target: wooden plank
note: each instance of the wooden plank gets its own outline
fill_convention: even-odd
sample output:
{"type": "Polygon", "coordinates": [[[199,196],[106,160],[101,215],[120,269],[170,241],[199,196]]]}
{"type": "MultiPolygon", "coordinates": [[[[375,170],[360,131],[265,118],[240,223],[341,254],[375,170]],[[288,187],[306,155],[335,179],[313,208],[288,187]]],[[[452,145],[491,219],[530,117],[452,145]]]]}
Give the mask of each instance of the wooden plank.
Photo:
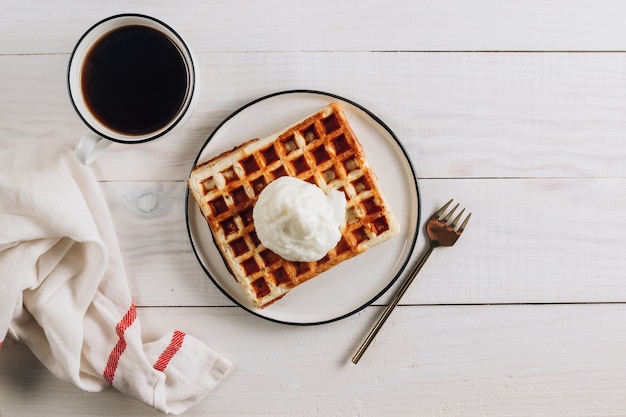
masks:
{"type": "MultiPolygon", "coordinates": [[[[626,221],[623,216],[623,209],[626,205],[626,178],[583,178],[579,179],[425,179],[420,181],[424,219],[450,198],[454,198],[474,213],[466,232],[454,247],[440,249],[433,254],[417,281],[409,290],[402,302],[408,304],[558,303],[577,302],[626,302],[623,286],[623,272],[626,268],[622,251],[626,244],[626,221]]],[[[129,286],[139,305],[155,306],[159,305],[212,306],[232,305],[215,287],[200,268],[187,237],[184,208],[186,185],[182,182],[104,182],[102,186],[117,229],[129,279],[129,286]]],[[[425,239],[421,230],[417,253],[425,246],[425,239]]]]}
{"type": "MultiPolygon", "coordinates": [[[[307,88],[333,92],[360,103],[378,115],[396,133],[407,149],[421,178],[548,177],[626,177],[626,91],[623,74],[626,67],[626,54],[537,54],[515,53],[488,54],[390,53],[321,53],[242,53],[202,54],[200,58],[203,78],[201,101],[191,119],[175,136],[153,143],[128,146],[115,144],[92,166],[100,180],[182,180],[187,177],[199,149],[215,127],[235,109],[256,98],[284,89],[307,88]],[[254,76],[250,76],[249,68],[254,68],[254,76]]],[[[71,107],[65,85],[66,55],[38,56],[0,56],[0,65],[5,75],[0,81],[0,147],[14,146],[27,141],[53,140],[71,147],[86,130],[71,107]]]]}
{"type": "Polygon", "coordinates": [[[128,279],[129,287],[137,305],[149,306],[170,305],[232,305],[205,274],[195,257],[188,237],[185,219],[185,202],[186,184],[179,182],[139,182],[135,183],[117,182],[101,183],[117,231],[128,279]]]}
{"type": "Polygon", "coordinates": [[[180,32],[193,48],[199,52],[262,51],[360,51],[383,50],[457,51],[582,50],[626,50],[626,20],[622,3],[610,0],[592,1],[586,0],[566,1],[494,2],[486,0],[474,1],[470,5],[461,0],[451,0],[434,2],[407,0],[345,2],[326,0],[293,3],[282,0],[255,2],[211,1],[143,2],[130,7],[122,0],[112,0],[98,5],[78,0],[69,0],[62,3],[34,0],[3,4],[3,12],[0,16],[0,54],[47,53],[68,53],[82,33],[101,18],[127,11],[145,13],[164,20],[180,32]]]}
{"type": "MultiPolygon", "coordinates": [[[[158,337],[168,329],[175,327],[194,335],[235,363],[234,372],[201,403],[187,412],[185,416],[270,416],[357,415],[380,416],[431,415],[547,416],[598,415],[617,416],[626,414],[624,383],[626,339],[623,329],[626,305],[584,305],[417,307],[399,307],[358,365],[350,364],[348,359],[381,308],[369,308],[353,318],[320,327],[291,327],[266,322],[233,308],[175,308],[139,309],[139,315],[146,340],[158,337]]],[[[10,345],[3,348],[0,358],[0,411],[3,417],[50,415],[80,416],[84,415],[103,416],[113,413],[122,416],[157,416],[157,412],[112,390],[96,394],[83,393],[74,387],[56,379],[36,361],[24,347],[10,345]]]]}

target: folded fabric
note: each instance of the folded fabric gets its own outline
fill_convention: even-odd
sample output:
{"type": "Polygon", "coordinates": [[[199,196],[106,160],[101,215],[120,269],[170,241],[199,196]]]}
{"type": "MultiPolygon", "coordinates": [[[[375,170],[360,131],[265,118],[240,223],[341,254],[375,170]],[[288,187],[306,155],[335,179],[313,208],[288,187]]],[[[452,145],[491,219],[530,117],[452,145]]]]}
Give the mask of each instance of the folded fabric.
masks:
{"type": "Polygon", "coordinates": [[[171,330],[156,342],[144,343],[137,314],[128,286],[117,239],[109,211],[98,184],[89,168],[77,162],[71,149],[55,145],[38,144],[33,146],[22,146],[0,152],[0,348],[7,335],[15,337],[28,346],[39,360],[55,375],[87,391],[99,391],[111,385],[120,391],[165,413],[180,414],[205,396],[229,371],[231,364],[198,340],[178,330],[171,330]]]}

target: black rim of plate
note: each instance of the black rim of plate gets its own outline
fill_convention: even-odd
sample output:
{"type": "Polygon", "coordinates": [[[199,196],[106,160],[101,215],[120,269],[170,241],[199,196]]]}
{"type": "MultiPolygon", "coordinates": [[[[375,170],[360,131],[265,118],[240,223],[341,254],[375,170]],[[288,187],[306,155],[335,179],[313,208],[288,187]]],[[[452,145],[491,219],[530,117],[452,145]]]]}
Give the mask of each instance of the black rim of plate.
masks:
{"type": "Polygon", "coordinates": [[[297,94],[308,94],[324,96],[340,100],[358,108],[383,128],[393,139],[401,151],[410,169],[417,197],[417,225],[408,250],[408,255],[393,278],[389,281],[387,285],[372,298],[359,307],[335,318],[313,322],[294,322],[268,317],[244,305],[238,301],[227,291],[222,287],[218,281],[208,270],[204,264],[194,243],[190,225],[189,212],[189,202],[190,198],[188,186],[185,195],[185,213],[188,235],[194,253],[201,267],[214,284],[224,295],[238,306],[251,314],[272,322],[297,326],[312,326],[330,323],[344,319],[357,313],[373,303],[389,290],[404,272],[413,252],[420,231],[421,217],[421,199],[417,176],[415,170],[406,150],[394,132],[379,118],[373,113],[359,104],[351,100],[335,94],[317,90],[303,89],[294,89],[272,93],[251,101],[237,109],[224,119],[213,131],[201,147],[191,168],[193,170],[207,145],[219,131],[223,125],[246,109],[260,102],[280,95],[297,94]]]}

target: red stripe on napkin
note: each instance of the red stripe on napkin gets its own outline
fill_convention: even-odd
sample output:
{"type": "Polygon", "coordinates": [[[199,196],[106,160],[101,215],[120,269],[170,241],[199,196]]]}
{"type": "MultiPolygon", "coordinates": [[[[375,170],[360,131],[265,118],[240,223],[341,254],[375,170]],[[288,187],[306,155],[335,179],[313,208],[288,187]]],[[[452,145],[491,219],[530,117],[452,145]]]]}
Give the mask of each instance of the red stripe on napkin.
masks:
{"type": "Polygon", "coordinates": [[[127,344],[126,340],[124,338],[125,331],[132,325],[136,318],[136,308],[133,302],[125,315],[116,326],[116,333],[118,336],[118,341],[109,356],[103,375],[106,381],[112,384],[120,358],[126,348],[127,344]]]}
{"type": "Polygon", "coordinates": [[[175,330],[170,343],[166,349],[162,353],[154,365],[154,368],[159,371],[163,371],[167,366],[171,360],[181,347],[183,343],[186,334],[178,330],[175,330]]]}

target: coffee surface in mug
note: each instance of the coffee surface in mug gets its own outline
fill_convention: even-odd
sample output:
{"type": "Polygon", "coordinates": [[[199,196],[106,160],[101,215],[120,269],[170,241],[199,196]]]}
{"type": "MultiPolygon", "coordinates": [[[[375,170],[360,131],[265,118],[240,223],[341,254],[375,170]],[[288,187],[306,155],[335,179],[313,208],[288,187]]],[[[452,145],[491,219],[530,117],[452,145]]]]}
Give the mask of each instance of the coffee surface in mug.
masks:
{"type": "Polygon", "coordinates": [[[153,132],[167,125],[176,115],[182,107],[189,89],[189,77],[186,65],[177,46],[164,34],[150,27],[138,25],[132,25],[115,29],[98,40],[87,54],[81,74],[81,86],[86,103],[93,115],[102,123],[111,129],[129,135],[140,135],[153,132]]]}

